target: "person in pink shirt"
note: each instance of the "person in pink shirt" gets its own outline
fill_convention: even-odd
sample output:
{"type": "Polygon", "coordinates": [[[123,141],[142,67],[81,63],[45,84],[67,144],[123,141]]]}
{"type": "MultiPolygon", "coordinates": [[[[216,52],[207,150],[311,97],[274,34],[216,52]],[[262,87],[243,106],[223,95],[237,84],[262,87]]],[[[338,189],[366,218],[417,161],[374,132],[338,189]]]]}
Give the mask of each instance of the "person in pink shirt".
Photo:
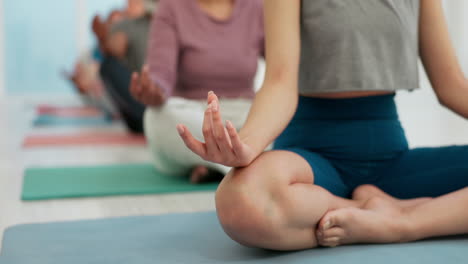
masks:
{"type": "Polygon", "coordinates": [[[196,137],[203,138],[203,122],[207,95],[211,91],[217,94],[223,107],[223,112],[233,126],[240,128],[246,119],[254,94],[254,79],[259,58],[264,56],[263,0],[161,0],[153,18],[148,45],[147,62],[140,73],[133,73],[130,90],[135,98],[147,106],[144,119],[144,128],[154,159],[155,168],[162,173],[176,176],[191,175],[191,181],[195,183],[215,178],[220,179],[231,168],[203,160],[186,148],[176,131],[177,124],[184,123],[194,132],[196,137]]]}

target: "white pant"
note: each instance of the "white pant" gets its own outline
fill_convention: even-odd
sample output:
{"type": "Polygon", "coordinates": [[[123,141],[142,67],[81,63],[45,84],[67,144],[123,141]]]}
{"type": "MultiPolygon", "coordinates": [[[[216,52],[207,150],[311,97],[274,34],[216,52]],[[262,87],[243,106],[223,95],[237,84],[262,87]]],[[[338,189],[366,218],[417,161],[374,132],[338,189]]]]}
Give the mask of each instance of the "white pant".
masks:
{"type": "MultiPolygon", "coordinates": [[[[146,137],[148,141],[150,150],[153,154],[154,164],[157,170],[165,174],[176,176],[183,176],[188,174],[194,166],[201,165],[226,173],[230,170],[230,168],[219,164],[205,161],[186,147],[176,130],[176,124],[184,124],[190,130],[194,137],[203,142],[202,126],[204,118],[204,113],[207,107],[206,100],[191,100],[178,97],[172,97],[163,106],[158,108],[152,107],[146,109],[144,117],[144,128],[146,137]]],[[[250,109],[251,104],[251,100],[245,99],[222,99],[220,102],[220,110],[224,120],[230,120],[238,130],[243,125],[250,109]]]]}

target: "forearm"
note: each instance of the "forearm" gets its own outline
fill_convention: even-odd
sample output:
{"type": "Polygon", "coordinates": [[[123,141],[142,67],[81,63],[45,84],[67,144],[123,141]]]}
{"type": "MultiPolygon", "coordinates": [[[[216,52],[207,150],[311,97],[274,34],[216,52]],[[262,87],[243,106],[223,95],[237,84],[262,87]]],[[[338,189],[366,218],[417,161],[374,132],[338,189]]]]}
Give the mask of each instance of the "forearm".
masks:
{"type": "Polygon", "coordinates": [[[421,2],[420,22],[419,29],[420,38],[419,48],[421,59],[434,90],[440,102],[449,109],[462,116],[468,119],[468,81],[464,75],[457,58],[455,51],[451,42],[449,33],[443,11],[441,0],[425,0],[421,2]]]}
{"type": "Polygon", "coordinates": [[[261,153],[285,128],[290,121],[296,110],[298,98],[298,71],[300,48],[300,1],[267,0],[265,4],[266,58],[267,66],[265,81],[262,88],[257,94],[246,122],[239,134],[242,141],[253,148],[257,154],[261,153]]]}
{"type": "Polygon", "coordinates": [[[261,153],[267,146],[275,140],[288,124],[294,115],[297,105],[298,100],[297,85],[288,85],[291,87],[285,87],[285,84],[275,83],[269,85],[266,82],[264,86],[257,94],[253,103],[245,124],[239,133],[241,140],[253,148],[257,153],[261,153]]]}

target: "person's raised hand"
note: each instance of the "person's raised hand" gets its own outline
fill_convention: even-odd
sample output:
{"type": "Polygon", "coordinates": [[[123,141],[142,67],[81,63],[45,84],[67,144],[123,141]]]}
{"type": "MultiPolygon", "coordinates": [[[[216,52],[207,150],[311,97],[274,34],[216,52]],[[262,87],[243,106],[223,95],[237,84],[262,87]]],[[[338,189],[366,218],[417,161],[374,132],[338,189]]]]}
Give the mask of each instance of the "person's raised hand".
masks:
{"type": "Polygon", "coordinates": [[[163,104],[167,99],[165,94],[163,90],[158,87],[151,79],[149,75],[149,70],[147,65],[145,65],[140,73],[135,72],[132,74],[130,86],[130,91],[133,97],[137,100],[146,105],[151,106],[159,106],[163,104]]]}
{"type": "Polygon", "coordinates": [[[205,160],[231,167],[244,167],[248,165],[255,159],[257,155],[253,149],[241,140],[233,124],[228,120],[224,126],[221,114],[219,101],[216,95],[212,91],[208,95],[208,106],[205,112],[202,130],[205,142],[201,142],[193,137],[193,136],[186,126],[182,124],[177,125],[177,129],[186,146],[193,152],[205,160]]]}
{"type": "Polygon", "coordinates": [[[101,41],[106,37],[107,33],[107,29],[105,23],[99,15],[95,15],[93,18],[92,23],[92,30],[96,36],[99,41],[101,41]]]}

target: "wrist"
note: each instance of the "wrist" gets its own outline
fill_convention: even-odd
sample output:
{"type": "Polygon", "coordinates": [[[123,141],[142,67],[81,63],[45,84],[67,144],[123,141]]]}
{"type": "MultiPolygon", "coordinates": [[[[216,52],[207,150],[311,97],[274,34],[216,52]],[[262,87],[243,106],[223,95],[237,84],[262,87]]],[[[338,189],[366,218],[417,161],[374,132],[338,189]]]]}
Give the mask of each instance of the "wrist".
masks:
{"type": "Polygon", "coordinates": [[[267,144],[264,147],[261,141],[261,140],[256,139],[253,135],[252,137],[252,133],[246,133],[244,129],[239,132],[239,136],[241,141],[242,142],[251,148],[254,154],[254,158],[255,158],[261,154],[265,149],[267,144]]]}
{"type": "Polygon", "coordinates": [[[167,101],[167,99],[166,98],[162,98],[162,99],[155,100],[151,102],[150,102],[149,106],[156,107],[160,107],[164,105],[167,101]]]}

